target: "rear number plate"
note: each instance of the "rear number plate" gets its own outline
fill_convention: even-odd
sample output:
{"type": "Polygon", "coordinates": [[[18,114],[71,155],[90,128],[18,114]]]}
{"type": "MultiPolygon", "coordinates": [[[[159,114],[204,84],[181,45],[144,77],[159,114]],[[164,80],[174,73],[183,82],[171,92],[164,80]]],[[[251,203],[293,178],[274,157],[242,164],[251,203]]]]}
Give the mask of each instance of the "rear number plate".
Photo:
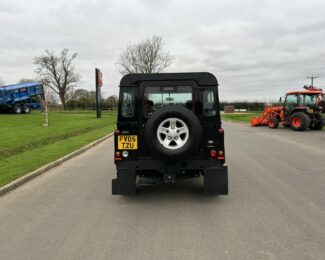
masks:
{"type": "Polygon", "coordinates": [[[119,135],[118,138],[118,150],[136,150],[138,149],[137,140],[137,136],[135,135],[119,135]]]}

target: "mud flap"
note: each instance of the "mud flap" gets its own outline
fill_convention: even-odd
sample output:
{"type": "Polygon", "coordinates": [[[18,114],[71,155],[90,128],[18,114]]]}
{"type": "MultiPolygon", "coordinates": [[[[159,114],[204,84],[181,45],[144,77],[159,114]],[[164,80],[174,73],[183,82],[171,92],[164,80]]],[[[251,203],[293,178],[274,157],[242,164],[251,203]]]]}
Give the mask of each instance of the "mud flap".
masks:
{"type": "Polygon", "coordinates": [[[223,166],[219,167],[210,167],[205,169],[204,172],[204,194],[207,195],[227,195],[228,193],[228,171],[227,166],[223,166]]]}
{"type": "Polygon", "coordinates": [[[119,168],[118,172],[118,176],[117,178],[112,180],[112,195],[135,195],[136,193],[136,174],[135,170],[132,170],[128,168],[119,168]]]}

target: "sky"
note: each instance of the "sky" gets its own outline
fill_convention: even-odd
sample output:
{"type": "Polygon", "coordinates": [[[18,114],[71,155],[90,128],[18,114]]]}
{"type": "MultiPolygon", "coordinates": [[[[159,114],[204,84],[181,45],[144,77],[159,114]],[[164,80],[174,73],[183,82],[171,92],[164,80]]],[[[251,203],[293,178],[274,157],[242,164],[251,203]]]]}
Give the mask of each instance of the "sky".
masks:
{"type": "Polygon", "coordinates": [[[46,49],[58,52],[65,47],[78,54],[75,64],[76,72],[81,75],[80,88],[94,90],[94,67],[100,68],[103,73],[103,91],[106,96],[118,94],[118,87],[121,76],[116,65],[119,55],[129,43],[136,43],[154,35],[162,35],[164,42],[164,49],[174,57],[173,64],[164,72],[193,72],[208,71],[216,75],[219,82],[219,95],[221,101],[248,100],[273,101],[284,95],[285,91],[299,89],[311,81],[305,78],[311,75],[321,76],[314,81],[316,86],[325,87],[325,1],[321,0],[207,0],[196,1],[192,0],[86,0],[55,0],[51,1],[31,0],[0,0],[0,78],[7,84],[15,83],[22,78],[36,78],[33,57],[42,55],[46,49]]]}

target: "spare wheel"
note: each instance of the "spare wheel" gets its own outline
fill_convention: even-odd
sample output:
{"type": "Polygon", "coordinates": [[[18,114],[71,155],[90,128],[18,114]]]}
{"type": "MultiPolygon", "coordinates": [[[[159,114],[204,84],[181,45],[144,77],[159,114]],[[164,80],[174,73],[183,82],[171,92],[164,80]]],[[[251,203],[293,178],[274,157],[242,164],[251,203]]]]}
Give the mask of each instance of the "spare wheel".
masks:
{"type": "Polygon", "coordinates": [[[157,111],[150,117],[145,126],[145,134],[146,144],[158,157],[162,157],[164,159],[175,160],[188,157],[199,144],[201,140],[202,130],[199,120],[193,112],[187,108],[175,106],[169,106],[157,111]]]}

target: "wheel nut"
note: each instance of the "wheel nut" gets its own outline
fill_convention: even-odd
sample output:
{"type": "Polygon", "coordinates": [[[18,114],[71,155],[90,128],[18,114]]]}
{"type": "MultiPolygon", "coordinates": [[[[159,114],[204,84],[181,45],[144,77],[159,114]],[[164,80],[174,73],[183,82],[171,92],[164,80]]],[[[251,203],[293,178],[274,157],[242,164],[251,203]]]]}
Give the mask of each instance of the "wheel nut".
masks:
{"type": "Polygon", "coordinates": [[[177,138],[179,137],[175,136],[175,140],[179,139],[177,138]]]}
{"type": "Polygon", "coordinates": [[[166,137],[169,139],[167,140],[171,140],[171,136],[166,137]]]}

